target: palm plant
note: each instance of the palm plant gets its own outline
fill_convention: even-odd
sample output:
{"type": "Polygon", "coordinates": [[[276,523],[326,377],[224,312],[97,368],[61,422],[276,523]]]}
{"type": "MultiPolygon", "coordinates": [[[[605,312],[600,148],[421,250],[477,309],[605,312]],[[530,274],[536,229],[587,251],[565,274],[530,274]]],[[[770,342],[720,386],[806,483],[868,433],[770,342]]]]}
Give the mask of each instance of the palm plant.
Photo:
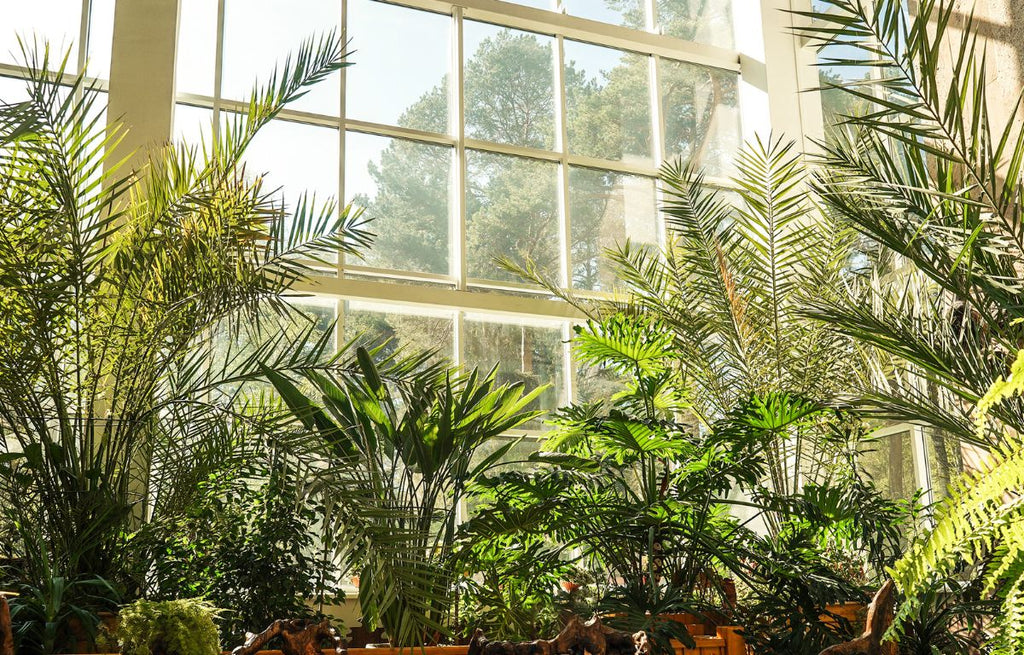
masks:
{"type": "MultiPolygon", "coordinates": [[[[871,283],[855,302],[820,298],[814,313],[849,335],[891,356],[889,364],[864,391],[865,406],[880,416],[931,425],[936,435],[990,446],[1003,439],[999,431],[976,435],[969,414],[992,380],[1005,372],[1021,342],[1021,263],[1024,259],[1024,229],[1020,221],[1024,144],[1020,103],[1006,105],[1006,122],[996,123],[984,91],[990,67],[970,13],[945,0],[864,2],[857,0],[827,0],[828,12],[806,14],[811,23],[799,30],[820,47],[843,44],[828,64],[858,66],[874,71],[868,81],[828,83],[833,91],[847,94],[869,109],[843,118],[840,133],[822,147],[820,172],[814,183],[830,214],[863,234],[883,258],[896,262],[901,270],[890,284],[871,283]]],[[[999,420],[1019,432],[1024,426],[1024,404],[1016,400],[993,408],[999,420]]]]}
{"type": "Polygon", "coordinates": [[[550,418],[555,429],[545,442],[543,451],[531,457],[537,468],[529,471],[508,471],[478,481],[478,491],[485,499],[483,509],[466,527],[466,541],[477,544],[525,543],[542,560],[542,569],[574,561],[598,574],[604,588],[597,608],[623,630],[647,630],[655,643],[667,652],[670,636],[693,643],[681,622],[667,621],[660,615],[721,606],[720,567],[740,569],[733,550],[723,545],[742,531],[720,500],[734,484],[756,482],[765,471],[757,437],[742,431],[732,432],[729,439],[693,434],[688,425],[673,418],[686,401],[680,396],[671,334],[659,323],[614,315],[602,321],[591,320],[576,330],[577,355],[585,361],[611,368],[625,377],[625,390],[608,400],[565,407],[550,418]]]}
{"type": "Polygon", "coordinates": [[[340,38],[330,35],[307,42],[251,96],[247,110],[229,119],[204,147],[181,145],[155,149],[137,170],[127,170],[109,157],[124,128],[105,129],[99,95],[82,76],[64,86],[66,58],[54,61],[47,47],[25,47],[27,100],[0,104],[0,510],[23,534],[23,576],[32,581],[51,574],[73,579],[84,573],[114,579],[133,569],[120,548],[123,535],[158,513],[188,502],[196,478],[244,453],[249,438],[262,432],[265,411],[244,402],[245,382],[261,377],[260,362],[280,370],[322,363],[330,340],[306,326],[295,339],[259,332],[260,316],[267,310],[294,317],[286,298],[293,283],[337,251],[356,253],[370,238],[359,216],[303,197],[290,213],[261,179],[245,173],[241,156],[258,131],[310,86],[345,65],[340,38]],[[262,335],[253,349],[240,353],[217,346],[217,325],[233,340],[247,330],[262,335]],[[35,535],[41,535],[46,548],[31,548],[35,535]]]}
{"type": "MultiPolygon", "coordinates": [[[[880,499],[870,484],[838,481],[831,488],[806,484],[800,494],[781,495],[761,486],[768,473],[768,450],[781,434],[823,426],[832,409],[788,393],[749,397],[706,430],[694,430],[683,417],[688,401],[672,333],[656,319],[615,315],[578,326],[575,339],[577,356],[587,364],[613,370],[623,376],[623,390],[607,399],[565,407],[551,417],[555,428],[527,471],[510,470],[480,479],[475,486],[483,507],[463,530],[469,567],[481,560],[472,554],[483,551],[490,567],[520,568],[518,548],[539,560],[536,569],[564,573],[570,563],[592,571],[597,579],[597,609],[625,630],[647,630],[655,646],[668,653],[670,637],[690,641],[683,624],[663,618],[666,613],[717,611],[728,606],[722,585],[723,576],[734,577],[759,594],[746,614],[752,628],[762,629],[766,617],[773,621],[770,631],[799,637],[809,625],[817,630],[818,641],[802,639],[798,650],[791,641],[770,652],[816,652],[839,637],[819,619],[825,603],[863,598],[861,590],[831,569],[823,555],[828,547],[869,552],[871,564],[890,563],[903,514],[894,503],[880,499]],[[774,536],[762,536],[748,526],[763,519],[773,528],[774,536]],[[798,608],[779,600],[782,591],[786,601],[800,600],[798,608]],[[508,548],[504,559],[494,550],[508,548]]],[[[485,581],[470,597],[497,598],[501,607],[508,590],[503,580],[485,581]]]]}
{"type": "MultiPolygon", "coordinates": [[[[575,305],[590,318],[600,319],[615,314],[656,317],[667,334],[663,347],[676,351],[677,392],[685,396],[685,409],[705,430],[753,395],[790,393],[828,402],[843,394],[860,374],[860,354],[850,340],[802,314],[808,300],[843,296],[851,274],[854,233],[833,220],[818,220],[816,207],[808,200],[808,178],[803,164],[790,142],[758,140],[742,149],[737,161],[737,204],[707,185],[700,172],[676,162],[664,165],[661,176],[669,243],[661,252],[626,244],[606,252],[620,282],[619,297],[608,301],[574,297],[546,278],[529,262],[522,266],[506,260],[503,264],[575,305]]],[[[796,491],[803,482],[822,479],[832,464],[841,465],[845,447],[809,436],[824,431],[810,426],[792,426],[792,431],[780,435],[768,451],[771,482],[778,493],[796,491]]]]}
{"type": "Polygon", "coordinates": [[[383,347],[372,352],[360,347],[331,373],[312,369],[296,373],[315,392],[312,398],[286,375],[268,369],[264,371],[293,413],[282,427],[298,433],[290,448],[305,460],[311,493],[320,495],[328,505],[327,527],[338,555],[351,570],[360,572],[359,602],[364,617],[371,626],[382,625],[394,646],[418,646],[436,641],[445,634],[454,581],[450,555],[455,538],[457,522],[468,486],[503,457],[517,443],[511,440],[483,457],[473,457],[477,449],[540,414],[528,408],[545,387],[524,394],[522,383],[499,385],[494,370],[483,376],[475,370],[464,375],[444,364],[430,363],[433,353],[383,355],[383,347]]]}

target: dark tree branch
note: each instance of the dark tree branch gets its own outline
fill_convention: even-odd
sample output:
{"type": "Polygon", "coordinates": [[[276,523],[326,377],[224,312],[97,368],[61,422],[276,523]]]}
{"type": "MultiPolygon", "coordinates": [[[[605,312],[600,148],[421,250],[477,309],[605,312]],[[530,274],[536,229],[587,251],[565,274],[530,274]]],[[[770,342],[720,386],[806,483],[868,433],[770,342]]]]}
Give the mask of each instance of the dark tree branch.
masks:
{"type": "Polygon", "coordinates": [[[596,617],[584,623],[574,616],[555,638],[548,640],[537,640],[528,642],[488,641],[480,628],[476,630],[469,645],[468,655],[556,655],[587,652],[591,655],[650,655],[651,649],[646,634],[642,631],[632,634],[618,631],[606,626],[596,617]]]}
{"type": "Polygon", "coordinates": [[[892,580],[887,580],[877,592],[868,608],[864,634],[852,641],[829,647],[822,651],[819,655],[889,655],[891,644],[883,644],[882,640],[893,619],[893,614],[895,605],[894,584],[892,580]]]}
{"type": "MultiPolygon", "coordinates": [[[[292,619],[288,620],[276,620],[259,634],[248,633],[245,643],[232,651],[231,655],[253,655],[262,649],[270,641],[279,635],[283,641],[282,654],[287,655],[322,655],[321,642],[326,639],[334,643],[334,652],[340,655],[345,652],[340,636],[327,619],[317,623],[305,620],[292,619]]],[[[5,655],[1,649],[0,655],[5,655]]]]}

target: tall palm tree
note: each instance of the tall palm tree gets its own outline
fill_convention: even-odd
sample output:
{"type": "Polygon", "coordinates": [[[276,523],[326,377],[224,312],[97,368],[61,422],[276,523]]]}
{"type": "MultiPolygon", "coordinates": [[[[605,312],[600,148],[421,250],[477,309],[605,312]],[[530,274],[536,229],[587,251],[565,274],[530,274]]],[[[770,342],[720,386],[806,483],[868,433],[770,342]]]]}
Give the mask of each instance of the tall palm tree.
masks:
{"type": "Polygon", "coordinates": [[[64,86],[66,59],[52,60],[48,47],[24,46],[27,100],[0,104],[0,515],[17,526],[29,581],[51,570],[68,577],[85,574],[118,578],[123,566],[121,535],[158,512],[188,501],[197,477],[245,452],[250,437],[262,432],[266,412],[259,402],[245,402],[246,382],[262,377],[260,363],[282,370],[324,364],[331,339],[306,324],[296,336],[259,328],[268,312],[295,317],[287,299],[291,285],[338,251],[356,254],[371,238],[359,215],[303,196],[290,211],[259,176],[246,173],[241,157],[257,132],[310,86],[345,65],[342,42],[333,34],[307,41],[251,96],[247,111],[226,120],[209,144],[168,146],[151,151],[136,171],[110,160],[111,147],[124,135],[124,128],[105,129],[99,93],[81,76],[64,86]],[[219,348],[217,334],[236,341],[246,331],[260,336],[251,349],[219,348]]]}
{"type": "MultiPolygon", "coordinates": [[[[754,395],[790,392],[825,402],[838,399],[861,373],[860,354],[852,341],[802,313],[809,299],[845,295],[849,283],[855,233],[834,221],[819,218],[819,211],[808,199],[808,175],[792,144],[775,139],[748,144],[738,156],[737,197],[735,203],[706,185],[702,175],[681,163],[666,164],[660,172],[668,237],[664,250],[637,247],[628,243],[606,252],[621,284],[613,300],[588,299],[565,292],[530,265],[504,264],[574,304],[591,319],[620,314],[653,318],[670,331],[681,369],[678,378],[691,415],[706,428],[754,395]]],[[[816,427],[780,435],[770,454],[773,486],[780,493],[790,493],[843,460],[846,444],[810,436],[827,432],[816,427]]]]}
{"type": "MultiPolygon", "coordinates": [[[[985,94],[989,63],[974,28],[974,15],[945,0],[863,2],[859,0],[827,0],[828,12],[805,14],[810,22],[801,31],[820,47],[843,44],[829,64],[867,67],[874,71],[868,82],[833,80],[828,87],[859,100],[870,109],[842,118],[840,134],[822,146],[820,171],[814,183],[830,214],[864,235],[886,259],[902,261],[903,273],[888,284],[870,284],[858,302],[822,298],[814,313],[849,335],[889,355],[891,364],[865,392],[865,405],[881,416],[928,425],[938,434],[988,447],[1001,441],[999,430],[976,435],[969,414],[993,380],[1007,373],[1013,356],[1022,344],[1024,238],[1021,211],[1024,135],[1021,102],[1005,106],[1006,121],[997,125],[985,94]]],[[[1016,399],[993,408],[994,417],[1017,432],[1024,429],[1024,403],[1016,399]]]]}

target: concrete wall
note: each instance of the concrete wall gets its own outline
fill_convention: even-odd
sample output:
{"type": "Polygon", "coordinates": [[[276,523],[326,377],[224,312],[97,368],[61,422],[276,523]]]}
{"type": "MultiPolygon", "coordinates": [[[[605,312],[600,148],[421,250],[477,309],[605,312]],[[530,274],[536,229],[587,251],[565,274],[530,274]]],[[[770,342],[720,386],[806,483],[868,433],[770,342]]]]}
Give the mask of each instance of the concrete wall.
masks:
{"type": "Polygon", "coordinates": [[[955,9],[963,17],[969,16],[973,7],[975,28],[984,39],[988,57],[988,96],[992,118],[1001,127],[1005,122],[1024,85],[1024,0],[956,0],[955,9]]]}

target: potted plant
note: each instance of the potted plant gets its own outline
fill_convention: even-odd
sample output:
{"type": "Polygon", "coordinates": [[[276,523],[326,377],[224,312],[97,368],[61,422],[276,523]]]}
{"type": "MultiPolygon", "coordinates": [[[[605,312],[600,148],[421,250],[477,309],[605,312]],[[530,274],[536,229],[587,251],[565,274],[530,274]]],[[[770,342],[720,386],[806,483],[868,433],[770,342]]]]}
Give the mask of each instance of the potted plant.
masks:
{"type": "Polygon", "coordinates": [[[220,634],[215,623],[216,609],[202,599],[180,599],[165,601],[152,601],[140,600],[123,608],[120,613],[120,620],[115,635],[122,655],[220,655],[220,634]]]}

